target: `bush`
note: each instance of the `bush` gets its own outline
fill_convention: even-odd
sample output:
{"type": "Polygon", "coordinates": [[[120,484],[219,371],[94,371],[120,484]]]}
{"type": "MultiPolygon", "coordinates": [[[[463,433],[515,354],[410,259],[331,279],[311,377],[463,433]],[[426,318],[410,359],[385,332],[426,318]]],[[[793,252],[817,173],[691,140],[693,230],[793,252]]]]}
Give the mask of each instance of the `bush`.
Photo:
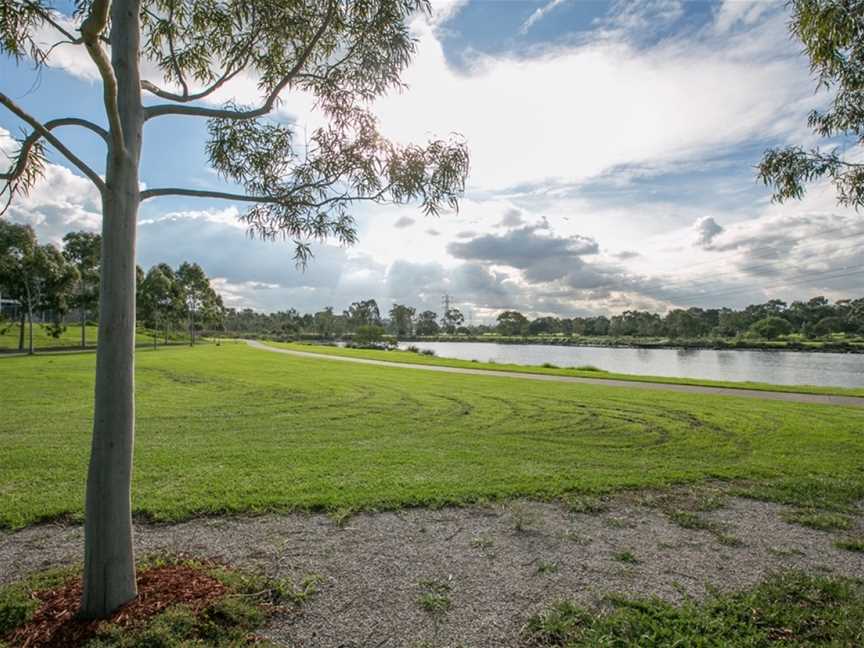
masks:
{"type": "Polygon", "coordinates": [[[423,355],[430,356],[435,356],[436,352],[432,349],[423,349],[419,352],[423,355]]]}
{"type": "Polygon", "coordinates": [[[353,337],[353,341],[358,344],[371,344],[381,342],[384,336],[384,330],[381,326],[373,325],[363,325],[358,328],[353,337]]]}
{"type": "Polygon", "coordinates": [[[749,332],[752,336],[767,339],[774,339],[782,335],[786,335],[792,332],[792,326],[787,320],[775,316],[771,316],[758,321],[751,325],[749,332]]]}

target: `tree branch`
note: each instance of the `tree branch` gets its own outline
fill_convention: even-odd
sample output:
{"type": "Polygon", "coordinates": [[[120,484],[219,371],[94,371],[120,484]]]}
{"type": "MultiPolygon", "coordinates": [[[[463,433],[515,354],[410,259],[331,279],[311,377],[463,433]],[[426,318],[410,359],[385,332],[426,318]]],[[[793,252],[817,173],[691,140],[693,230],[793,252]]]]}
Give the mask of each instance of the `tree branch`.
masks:
{"type": "Polygon", "coordinates": [[[252,119],[263,116],[271,112],[281,92],[302,70],[332,20],[336,4],[331,2],[327,14],[305,50],[292,68],[273,89],[260,107],[245,111],[240,111],[228,109],[217,109],[198,106],[179,106],[172,104],[164,104],[156,105],[145,108],[145,120],[164,115],[179,115],[242,120],[252,119]]]}
{"type": "MultiPolygon", "coordinates": [[[[7,180],[14,180],[21,176],[24,171],[26,163],[27,157],[34,144],[43,136],[41,132],[34,130],[22,143],[15,166],[12,171],[5,173],[0,173],[0,179],[7,180]]],[[[76,118],[59,118],[44,123],[44,128],[50,131],[56,128],[66,126],[80,126],[88,129],[99,135],[107,143],[109,140],[109,135],[107,131],[98,125],[87,120],[76,118]]]]}
{"type": "MultiPolygon", "coordinates": [[[[84,126],[105,137],[107,133],[100,127],[85,120],[78,120],[74,118],[55,120],[65,122],[61,124],[55,124],[50,128],[22,109],[4,94],[0,91],[0,103],[18,117],[30,125],[40,136],[45,138],[50,143],[70,162],[95,184],[100,191],[104,191],[105,185],[101,177],[71,151],[56,137],[51,132],[51,128],[63,125],[72,125],[74,119],[74,125],[84,126]]],[[[28,144],[31,148],[35,139],[28,144]]],[[[31,139],[29,137],[25,144],[31,139]]],[[[7,173],[4,177],[8,177],[7,173]]]]}
{"type": "Polygon", "coordinates": [[[87,50],[98,69],[103,81],[103,98],[109,125],[111,143],[117,152],[125,150],[125,143],[118,105],[118,93],[117,82],[113,69],[106,53],[102,47],[100,38],[107,25],[110,5],[109,0],[94,0],[88,16],[83,23],[81,29],[82,37],[87,50]]]}
{"type": "Polygon", "coordinates": [[[302,201],[291,201],[291,192],[280,195],[252,195],[206,190],[199,190],[177,187],[154,188],[142,191],[140,196],[141,202],[150,198],[165,196],[179,196],[220,199],[265,204],[276,204],[289,203],[309,208],[320,208],[332,203],[340,201],[353,202],[362,201],[379,200],[387,193],[389,186],[372,195],[366,196],[351,196],[343,194],[324,199],[318,202],[302,201]]]}
{"type": "Polygon", "coordinates": [[[161,98],[171,101],[183,103],[199,100],[207,97],[233,78],[243,70],[243,65],[234,69],[229,68],[226,72],[210,86],[196,93],[189,94],[188,89],[182,94],[178,94],[167,91],[160,88],[148,80],[141,80],[141,88],[161,98]]]}

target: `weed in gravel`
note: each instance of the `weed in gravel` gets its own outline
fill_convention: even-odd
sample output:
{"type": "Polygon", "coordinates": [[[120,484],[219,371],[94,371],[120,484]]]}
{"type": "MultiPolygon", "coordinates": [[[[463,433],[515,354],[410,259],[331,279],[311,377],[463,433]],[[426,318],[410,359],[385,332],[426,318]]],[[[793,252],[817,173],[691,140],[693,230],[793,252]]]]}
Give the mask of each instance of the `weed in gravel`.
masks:
{"type": "Polygon", "coordinates": [[[864,584],[855,580],[791,573],[771,577],[765,582],[746,591],[730,594],[714,593],[705,601],[688,600],[677,606],[655,598],[608,597],[613,610],[596,613],[587,611],[569,602],[560,602],[530,619],[521,630],[524,644],[533,647],[585,648],[599,646],[700,646],[715,648],[730,646],[861,646],[864,635],[864,584]]]}
{"type": "Polygon", "coordinates": [[[837,548],[854,552],[864,552],[864,536],[859,537],[854,537],[844,538],[836,540],[834,544],[837,548]]]}
{"type": "Polygon", "coordinates": [[[624,528],[633,528],[636,526],[635,522],[622,517],[610,516],[604,520],[605,525],[611,528],[623,529],[624,528]]]}
{"type": "Polygon", "coordinates": [[[569,495],[564,498],[564,502],[568,508],[572,513],[591,514],[599,513],[607,511],[609,507],[606,501],[600,497],[588,495],[569,495]]]}
{"type": "Polygon", "coordinates": [[[732,547],[739,547],[744,545],[744,542],[739,538],[733,534],[720,531],[715,531],[714,536],[721,545],[732,547]]]}
{"type": "Polygon", "coordinates": [[[667,513],[667,517],[673,522],[682,528],[694,530],[706,530],[711,528],[712,524],[697,513],[691,511],[681,510],[672,510],[667,513]]]}
{"type": "Polygon", "coordinates": [[[543,560],[540,560],[537,565],[536,572],[537,575],[550,575],[558,572],[559,568],[558,564],[555,562],[543,560]]]}
{"type": "Polygon", "coordinates": [[[628,550],[624,550],[613,554],[612,559],[616,561],[631,564],[637,564],[640,562],[632,552],[628,550]]]}
{"type": "Polygon", "coordinates": [[[575,544],[584,546],[589,544],[593,541],[589,536],[579,533],[573,530],[566,530],[562,535],[563,539],[564,539],[575,544]]]}
{"type": "Polygon", "coordinates": [[[769,547],[767,551],[771,554],[777,557],[784,557],[803,556],[806,554],[799,549],[792,547],[787,547],[773,546],[769,547]]]}
{"type": "Polygon", "coordinates": [[[518,532],[524,532],[529,530],[537,524],[539,517],[536,511],[528,502],[522,501],[514,501],[509,506],[509,515],[514,529],[518,532]]]}
{"type": "Polygon", "coordinates": [[[421,607],[428,613],[434,617],[439,617],[444,615],[451,607],[451,601],[449,595],[451,588],[449,582],[433,580],[422,580],[419,584],[421,591],[418,601],[421,607]]]}
{"type": "Polygon", "coordinates": [[[844,530],[851,528],[852,522],[849,516],[840,513],[810,509],[800,509],[785,513],[782,516],[785,521],[807,527],[823,531],[844,530]]]}

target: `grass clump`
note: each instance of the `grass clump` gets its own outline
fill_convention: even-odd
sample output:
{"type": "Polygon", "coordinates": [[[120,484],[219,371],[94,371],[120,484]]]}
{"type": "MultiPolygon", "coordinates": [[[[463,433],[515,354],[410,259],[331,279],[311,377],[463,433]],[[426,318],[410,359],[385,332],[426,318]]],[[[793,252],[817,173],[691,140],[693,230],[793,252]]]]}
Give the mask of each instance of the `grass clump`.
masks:
{"type": "Polygon", "coordinates": [[[589,495],[568,495],[563,498],[565,504],[572,513],[590,514],[601,513],[609,509],[608,503],[601,497],[589,495]]]}
{"type": "Polygon", "coordinates": [[[838,539],[834,543],[837,548],[854,552],[860,552],[864,553],[864,536],[853,537],[838,539]]]}
{"type": "Polygon", "coordinates": [[[558,572],[559,568],[558,564],[552,561],[540,560],[537,565],[536,572],[537,575],[550,575],[558,572]]]}
{"type": "Polygon", "coordinates": [[[783,514],[783,519],[789,522],[810,528],[825,531],[846,530],[852,527],[852,521],[849,516],[839,513],[828,511],[823,511],[808,509],[800,509],[789,512],[783,514]]]}
{"type": "Polygon", "coordinates": [[[606,613],[591,613],[569,602],[561,602],[529,620],[522,629],[522,637],[527,646],[571,648],[606,646],[636,647],[697,646],[701,648],[722,648],[738,646],[752,648],[835,646],[864,646],[864,589],[861,582],[849,579],[811,576],[798,573],[777,575],[749,590],[732,594],[715,594],[703,602],[688,601],[676,606],[656,598],[631,599],[620,597],[609,597],[612,610],[606,613]]]}
{"type": "Polygon", "coordinates": [[[839,477],[831,475],[809,475],[798,478],[785,478],[753,483],[734,489],[732,494],[757,500],[766,501],[812,509],[817,509],[840,512],[847,512],[864,498],[864,479],[850,477],[839,477]]]}

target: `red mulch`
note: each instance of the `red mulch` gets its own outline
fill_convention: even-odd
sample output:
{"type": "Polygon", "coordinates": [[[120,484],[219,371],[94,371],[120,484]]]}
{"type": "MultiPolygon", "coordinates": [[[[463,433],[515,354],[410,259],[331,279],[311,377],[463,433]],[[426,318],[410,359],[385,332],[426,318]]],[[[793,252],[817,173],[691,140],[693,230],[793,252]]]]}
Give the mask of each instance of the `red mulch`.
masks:
{"type": "Polygon", "coordinates": [[[24,648],[72,648],[83,644],[94,636],[100,624],[106,622],[125,627],[137,624],[173,605],[184,604],[196,610],[203,609],[209,603],[225,594],[226,588],[221,582],[209,576],[199,569],[184,565],[168,565],[154,568],[140,572],[137,579],[138,597],[118,610],[107,620],[82,620],[77,618],[82,587],[80,578],[72,580],[58,588],[34,592],[33,596],[43,603],[28,623],[16,629],[4,639],[13,646],[24,648]]]}

